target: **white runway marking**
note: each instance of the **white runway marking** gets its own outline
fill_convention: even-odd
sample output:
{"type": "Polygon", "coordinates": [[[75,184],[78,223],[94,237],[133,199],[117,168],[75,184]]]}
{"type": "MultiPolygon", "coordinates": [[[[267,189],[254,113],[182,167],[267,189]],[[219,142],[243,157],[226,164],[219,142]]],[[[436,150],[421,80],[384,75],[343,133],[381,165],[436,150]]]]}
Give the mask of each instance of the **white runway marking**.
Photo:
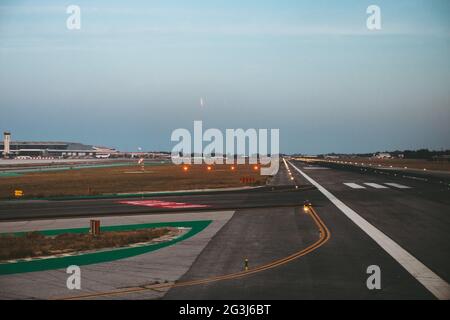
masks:
{"type": "Polygon", "coordinates": [[[357,184],[355,183],[344,183],[342,184],[346,185],[351,188],[356,189],[365,189],[365,187],[357,184]]]}
{"type": "Polygon", "coordinates": [[[450,287],[448,283],[423,264],[408,252],[370,223],[332,194],[318,183],[303,172],[290,162],[288,163],[295,169],[306,179],[313,185],[337,207],[342,212],[377,243],[382,248],[390,255],[418,281],[437,298],[443,300],[450,300],[450,287]]]}
{"type": "Polygon", "coordinates": [[[408,186],[403,185],[395,183],[385,183],[385,184],[390,186],[393,187],[401,189],[410,189],[410,187],[408,186]]]}
{"type": "Polygon", "coordinates": [[[375,183],[364,183],[365,185],[378,189],[388,189],[388,187],[386,187],[386,186],[375,183]]]}

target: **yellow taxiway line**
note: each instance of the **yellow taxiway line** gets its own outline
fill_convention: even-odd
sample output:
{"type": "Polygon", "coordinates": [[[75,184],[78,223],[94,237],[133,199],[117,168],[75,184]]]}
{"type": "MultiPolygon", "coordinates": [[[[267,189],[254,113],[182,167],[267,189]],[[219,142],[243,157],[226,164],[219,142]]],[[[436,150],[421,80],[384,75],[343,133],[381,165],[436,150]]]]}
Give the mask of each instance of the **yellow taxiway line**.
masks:
{"type": "Polygon", "coordinates": [[[329,240],[331,235],[328,229],[312,206],[307,206],[305,211],[311,216],[319,230],[320,236],[316,242],[306,248],[292,254],[288,256],[271,262],[267,264],[263,265],[243,271],[220,276],[216,276],[208,278],[174,283],[166,283],[139,287],[135,287],[126,289],[80,295],[76,296],[54,298],[57,300],[73,300],[112,296],[129,294],[152,290],[190,286],[206,284],[219,281],[241,278],[247,276],[260,272],[275,268],[288,263],[312,252],[319,248],[329,240]]]}

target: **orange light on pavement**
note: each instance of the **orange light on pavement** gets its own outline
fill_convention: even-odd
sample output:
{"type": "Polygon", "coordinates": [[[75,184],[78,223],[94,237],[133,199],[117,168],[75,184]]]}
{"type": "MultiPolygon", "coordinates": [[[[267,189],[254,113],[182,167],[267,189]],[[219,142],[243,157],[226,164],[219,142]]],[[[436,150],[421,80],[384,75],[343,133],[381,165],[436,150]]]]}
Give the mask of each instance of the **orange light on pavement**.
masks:
{"type": "Polygon", "coordinates": [[[211,165],[210,167],[209,165],[207,168],[208,171],[211,171],[212,169],[211,165]]]}
{"type": "Polygon", "coordinates": [[[254,167],[254,170],[258,170],[259,168],[256,164],[254,167]]]}
{"type": "Polygon", "coordinates": [[[183,166],[183,171],[188,171],[188,166],[183,166]]]}
{"type": "Polygon", "coordinates": [[[235,170],[235,166],[231,166],[231,170],[234,171],[235,170]]]}

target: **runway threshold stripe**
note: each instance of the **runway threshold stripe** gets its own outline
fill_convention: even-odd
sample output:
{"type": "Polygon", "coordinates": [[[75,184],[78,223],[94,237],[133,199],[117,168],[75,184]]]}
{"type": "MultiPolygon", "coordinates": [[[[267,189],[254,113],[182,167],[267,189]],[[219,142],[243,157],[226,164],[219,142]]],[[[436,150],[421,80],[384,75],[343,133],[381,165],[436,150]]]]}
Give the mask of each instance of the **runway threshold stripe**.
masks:
{"type": "Polygon", "coordinates": [[[341,211],[377,243],[382,248],[391,256],[431,293],[437,298],[441,300],[450,300],[450,288],[449,284],[390,238],[375,227],[323,187],[290,162],[288,163],[295,169],[306,179],[313,185],[337,207],[341,211]]]}
{"type": "Polygon", "coordinates": [[[356,189],[365,189],[365,187],[357,184],[355,183],[345,183],[343,184],[351,188],[356,189]]]}
{"type": "Polygon", "coordinates": [[[386,187],[386,186],[375,183],[363,183],[366,185],[372,187],[376,189],[388,189],[388,187],[386,187]]]}
{"type": "Polygon", "coordinates": [[[385,183],[386,185],[397,188],[402,189],[410,189],[410,187],[408,186],[403,185],[395,183],[385,183]]]}

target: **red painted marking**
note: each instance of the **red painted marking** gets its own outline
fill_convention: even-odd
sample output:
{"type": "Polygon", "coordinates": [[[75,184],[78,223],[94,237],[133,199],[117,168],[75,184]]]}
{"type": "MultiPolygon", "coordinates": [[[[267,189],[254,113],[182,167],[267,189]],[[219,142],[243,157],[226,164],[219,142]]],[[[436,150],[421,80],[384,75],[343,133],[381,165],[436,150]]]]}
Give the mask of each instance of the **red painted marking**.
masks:
{"type": "Polygon", "coordinates": [[[138,201],[119,201],[119,203],[124,204],[142,206],[154,207],[159,208],[196,208],[209,207],[209,205],[197,204],[186,203],[176,202],[172,202],[156,200],[140,200],[138,201]]]}

